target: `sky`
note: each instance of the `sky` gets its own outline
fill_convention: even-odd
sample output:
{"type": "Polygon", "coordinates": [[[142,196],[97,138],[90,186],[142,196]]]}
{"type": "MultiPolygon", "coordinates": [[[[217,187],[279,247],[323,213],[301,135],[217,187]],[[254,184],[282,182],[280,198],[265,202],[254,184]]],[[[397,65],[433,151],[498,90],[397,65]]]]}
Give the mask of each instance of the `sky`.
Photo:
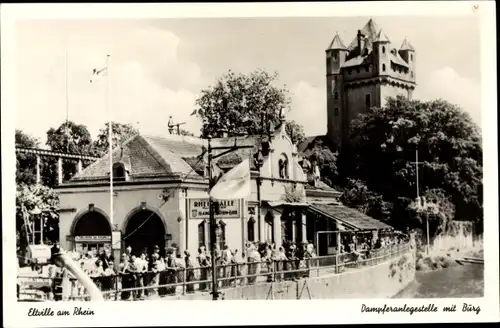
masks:
{"type": "MultiPolygon", "coordinates": [[[[326,133],[326,109],[325,50],[337,31],[345,45],[349,44],[370,17],[300,18],[219,18],[115,20],[29,20],[16,23],[16,128],[38,138],[44,145],[47,129],[56,128],[68,118],[76,123],[86,125],[93,138],[109,119],[109,107],[113,121],[131,124],[145,134],[167,135],[167,121],[171,114],[175,122],[187,122],[183,127],[198,135],[201,125],[199,119],[191,115],[200,90],[212,85],[219,77],[230,69],[237,72],[248,72],[258,69],[279,72],[278,86],[287,86],[292,95],[291,111],[286,116],[303,125],[307,136],[326,133]],[[105,66],[106,54],[110,54],[109,79],[109,97],[106,97],[106,78],[90,84],[92,69],[105,66]]],[[[417,86],[413,97],[422,100],[441,98],[461,106],[481,126],[480,33],[479,19],[471,15],[466,16],[372,17],[389,38],[393,47],[399,48],[405,36],[416,49],[417,69],[417,86]]]]}

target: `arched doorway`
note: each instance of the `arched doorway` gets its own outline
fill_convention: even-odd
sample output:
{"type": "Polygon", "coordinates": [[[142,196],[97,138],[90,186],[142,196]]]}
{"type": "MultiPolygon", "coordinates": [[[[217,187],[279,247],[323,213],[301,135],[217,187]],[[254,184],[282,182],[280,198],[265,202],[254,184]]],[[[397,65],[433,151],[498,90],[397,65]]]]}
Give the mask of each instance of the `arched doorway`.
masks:
{"type": "Polygon", "coordinates": [[[160,249],[160,253],[163,254],[166,244],[166,230],[161,218],[154,212],[147,210],[141,210],[131,216],[126,227],[125,236],[127,236],[125,242],[125,247],[132,246],[132,254],[139,255],[145,248],[148,252],[152,252],[153,246],[158,245],[160,249]]]}
{"type": "Polygon", "coordinates": [[[73,229],[74,245],[75,250],[81,253],[85,253],[90,251],[97,254],[106,247],[111,248],[111,227],[107,218],[101,213],[97,211],[89,211],[82,215],[76,222],[73,229]]]}

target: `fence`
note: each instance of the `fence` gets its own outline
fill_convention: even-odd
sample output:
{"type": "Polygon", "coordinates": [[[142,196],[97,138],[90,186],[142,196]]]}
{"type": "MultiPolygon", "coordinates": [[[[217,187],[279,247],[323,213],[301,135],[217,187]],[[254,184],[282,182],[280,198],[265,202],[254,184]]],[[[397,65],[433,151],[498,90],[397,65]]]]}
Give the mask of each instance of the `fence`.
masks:
{"type": "MultiPolygon", "coordinates": [[[[317,277],[332,274],[339,274],[346,271],[368,266],[373,266],[399,256],[409,250],[410,244],[401,244],[389,247],[367,251],[348,253],[304,259],[285,260],[281,261],[270,260],[255,262],[235,263],[217,266],[217,277],[218,289],[222,290],[239,286],[245,286],[271,282],[292,281],[309,277],[317,277]]],[[[107,300],[137,300],[145,298],[192,294],[198,292],[210,292],[212,288],[212,267],[202,267],[186,268],[178,267],[176,268],[168,268],[163,271],[149,271],[130,274],[119,274],[92,278],[107,300]]],[[[50,278],[37,278],[38,282],[46,280],[45,286],[50,286],[54,300],[89,300],[88,296],[83,287],[76,279],[50,278]]],[[[30,277],[18,277],[18,283],[27,278],[29,283],[30,277]]]]}

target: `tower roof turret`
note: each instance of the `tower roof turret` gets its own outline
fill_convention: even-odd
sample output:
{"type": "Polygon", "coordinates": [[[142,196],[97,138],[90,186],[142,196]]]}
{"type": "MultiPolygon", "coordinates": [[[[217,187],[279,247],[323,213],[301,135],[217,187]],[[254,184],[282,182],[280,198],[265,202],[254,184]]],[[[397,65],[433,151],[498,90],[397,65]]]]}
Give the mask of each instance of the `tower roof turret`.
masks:
{"type": "MultiPolygon", "coordinates": [[[[364,34],[364,48],[366,48],[371,49],[371,45],[373,41],[376,37],[378,31],[380,30],[374,20],[370,18],[370,19],[360,31],[363,36],[364,34]]],[[[350,50],[351,50],[355,49],[358,45],[358,37],[356,36],[350,44],[348,48],[350,50]]]]}
{"type": "Polygon", "coordinates": [[[338,31],[327,49],[328,50],[347,50],[347,48],[342,41],[338,33],[338,31]]]}
{"type": "Polygon", "coordinates": [[[382,43],[390,43],[390,41],[386,34],[380,29],[373,42],[373,43],[377,42],[382,43]]]}
{"type": "Polygon", "coordinates": [[[415,51],[413,47],[408,41],[406,37],[405,38],[400,48],[400,50],[406,50],[415,51]]]}

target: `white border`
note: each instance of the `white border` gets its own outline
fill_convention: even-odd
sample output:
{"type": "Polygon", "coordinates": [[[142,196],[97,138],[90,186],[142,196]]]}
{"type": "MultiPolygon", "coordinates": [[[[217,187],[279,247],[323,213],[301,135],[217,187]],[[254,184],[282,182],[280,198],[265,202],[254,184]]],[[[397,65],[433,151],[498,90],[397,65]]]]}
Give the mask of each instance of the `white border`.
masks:
{"type": "MultiPolygon", "coordinates": [[[[76,4],[72,5],[24,4],[4,4],[1,9],[2,73],[2,160],[3,228],[4,323],[6,327],[47,326],[118,326],[175,325],[280,324],[370,323],[469,322],[499,321],[498,218],[497,157],[496,96],[496,63],[495,2],[446,1],[442,2],[390,2],[336,3],[204,4],[76,4]],[[54,19],[87,18],[158,18],[181,17],[318,17],[339,16],[405,16],[409,15],[479,15],[481,19],[482,108],[484,153],[484,203],[485,225],[484,243],[485,247],[485,297],[481,299],[387,300],[363,300],[370,306],[407,304],[417,306],[433,303],[440,308],[455,302],[460,309],[462,303],[468,302],[482,307],[479,315],[459,312],[451,313],[388,313],[384,314],[360,313],[362,300],[288,301],[254,301],[242,303],[235,301],[220,303],[203,301],[177,302],[159,301],[92,304],[82,303],[82,308],[95,310],[96,315],[84,317],[28,317],[27,312],[35,303],[18,304],[15,300],[14,280],[16,275],[14,222],[15,210],[15,165],[14,146],[15,80],[13,48],[14,38],[13,21],[21,19],[46,18],[54,19]]],[[[36,308],[71,309],[76,304],[44,303],[36,308]]]]}

